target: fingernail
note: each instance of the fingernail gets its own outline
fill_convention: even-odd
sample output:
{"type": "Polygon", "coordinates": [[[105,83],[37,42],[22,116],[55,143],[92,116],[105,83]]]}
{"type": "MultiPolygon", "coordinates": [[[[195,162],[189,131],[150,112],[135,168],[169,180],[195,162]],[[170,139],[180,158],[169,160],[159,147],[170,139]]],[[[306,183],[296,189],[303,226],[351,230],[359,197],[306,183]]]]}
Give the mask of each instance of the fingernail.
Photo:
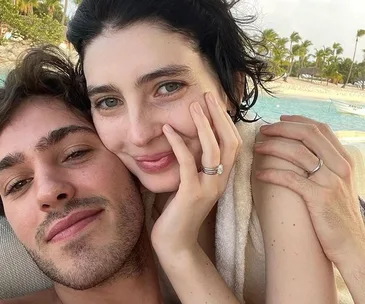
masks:
{"type": "Polygon", "coordinates": [[[164,131],[168,133],[174,133],[174,131],[170,125],[167,124],[163,126],[164,131]]]}
{"type": "Polygon", "coordinates": [[[193,108],[196,113],[200,115],[203,115],[203,112],[201,107],[199,103],[197,102],[196,101],[193,105],[193,108]]]}
{"type": "Polygon", "coordinates": [[[260,127],[260,131],[264,131],[268,129],[270,127],[267,125],[262,126],[260,127]]]}
{"type": "Polygon", "coordinates": [[[282,115],[281,114],[280,119],[287,119],[291,117],[291,115],[284,115],[286,114],[282,115]]]}
{"type": "Polygon", "coordinates": [[[257,147],[259,147],[263,145],[265,143],[263,142],[256,142],[255,145],[257,147]]]}

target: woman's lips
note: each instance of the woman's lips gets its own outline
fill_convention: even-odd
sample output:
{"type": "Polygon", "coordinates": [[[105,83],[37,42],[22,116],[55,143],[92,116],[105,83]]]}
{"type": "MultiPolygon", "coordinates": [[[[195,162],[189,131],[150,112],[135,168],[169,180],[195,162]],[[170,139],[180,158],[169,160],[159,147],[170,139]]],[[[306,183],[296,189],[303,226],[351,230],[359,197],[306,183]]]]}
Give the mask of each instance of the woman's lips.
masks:
{"type": "Polygon", "coordinates": [[[147,173],[157,173],[167,169],[170,165],[176,161],[176,158],[172,151],[167,153],[163,153],[149,156],[135,158],[137,166],[143,171],[147,173]]]}

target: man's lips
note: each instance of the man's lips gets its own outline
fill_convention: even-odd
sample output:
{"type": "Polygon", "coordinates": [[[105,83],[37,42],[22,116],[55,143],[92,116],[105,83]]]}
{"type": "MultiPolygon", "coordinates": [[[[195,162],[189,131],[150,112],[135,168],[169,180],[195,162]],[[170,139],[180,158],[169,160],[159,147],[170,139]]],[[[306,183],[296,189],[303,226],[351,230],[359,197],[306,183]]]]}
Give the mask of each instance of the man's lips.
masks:
{"type": "MultiPolygon", "coordinates": [[[[87,210],[76,212],[70,215],[64,219],[55,224],[50,230],[47,235],[46,240],[48,242],[50,241],[58,235],[75,225],[85,220],[90,219],[90,220],[102,212],[102,209],[95,209],[91,210],[87,210]]],[[[80,227],[80,229],[78,230],[80,230],[84,227],[80,227]]],[[[88,225],[87,224],[86,222],[84,226],[88,225]]]]}

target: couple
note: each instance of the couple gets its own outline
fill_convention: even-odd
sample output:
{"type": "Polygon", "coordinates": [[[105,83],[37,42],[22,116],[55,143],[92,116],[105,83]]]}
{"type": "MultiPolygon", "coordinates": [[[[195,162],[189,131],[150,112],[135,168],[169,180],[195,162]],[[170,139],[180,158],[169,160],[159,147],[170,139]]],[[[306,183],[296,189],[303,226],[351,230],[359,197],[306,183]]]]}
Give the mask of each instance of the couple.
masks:
{"type": "Polygon", "coordinates": [[[265,63],[253,56],[251,43],[229,11],[231,6],[223,0],[113,1],[84,0],[69,26],[68,37],[80,55],[77,76],[70,64],[52,48],[31,51],[20,65],[9,75],[1,96],[0,124],[1,194],[7,218],[18,237],[38,265],[55,283],[55,288],[14,302],[25,303],[175,303],[178,297],[182,303],[338,303],[331,261],[340,271],[356,303],[362,302],[365,233],[352,180],[352,164],[347,153],[330,130],[321,124],[302,117],[283,117],[281,122],[266,127],[250,121],[248,110],[256,100],[259,87],[269,78],[265,63]],[[156,270],[150,240],[159,262],[156,270]],[[83,78],[87,82],[88,98],[84,92],[83,78]],[[143,193],[143,208],[138,189],[143,193]]]}

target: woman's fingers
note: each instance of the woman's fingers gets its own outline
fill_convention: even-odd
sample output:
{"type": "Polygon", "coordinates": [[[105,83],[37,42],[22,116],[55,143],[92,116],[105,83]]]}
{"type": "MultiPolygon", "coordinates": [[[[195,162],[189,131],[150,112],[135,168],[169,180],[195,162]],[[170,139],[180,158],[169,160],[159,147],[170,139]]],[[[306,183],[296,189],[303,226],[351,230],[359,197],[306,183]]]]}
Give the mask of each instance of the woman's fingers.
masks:
{"type": "Polygon", "coordinates": [[[268,125],[261,127],[261,133],[270,136],[280,136],[286,138],[294,139],[302,141],[305,146],[315,154],[318,158],[322,159],[328,168],[339,176],[342,177],[347,177],[349,170],[349,164],[331,143],[321,132],[316,125],[290,122],[278,122],[271,125],[268,125]]]}
{"type": "Polygon", "coordinates": [[[195,160],[185,143],[179,134],[169,125],[163,125],[163,131],[172,148],[175,155],[180,166],[180,186],[184,185],[188,182],[192,183],[192,185],[197,185],[199,182],[195,160]]]}
{"type": "Polygon", "coordinates": [[[318,157],[317,157],[309,150],[305,146],[299,142],[294,141],[290,142],[281,140],[269,139],[270,140],[255,143],[255,151],[261,154],[267,155],[271,155],[288,161],[301,168],[305,171],[311,171],[316,165],[318,161],[318,157]]]}
{"type": "Polygon", "coordinates": [[[220,153],[220,149],[216,138],[207,118],[203,112],[202,108],[198,102],[195,102],[190,105],[191,114],[197,130],[202,149],[202,158],[201,160],[202,166],[209,167],[215,167],[219,165],[221,157],[220,153]]]}
{"type": "Polygon", "coordinates": [[[313,181],[293,171],[289,170],[269,169],[264,170],[256,172],[256,177],[261,180],[265,182],[274,184],[282,186],[290,189],[302,196],[304,200],[308,203],[315,201],[321,202],[322,201],[320,197],[321,191],[323,191],[323,188],[313,181]]]}
{"type": "Polygon", "coordinates": [[[212,93],[206,93],[206,101],[209,112],[212,119],[213,126],[216,132],[218,138],[221,158],[220,161],[223,165],[225,171],[223,175],[226,181],[227,180],[236,158],[238,151],[242,144],[242,140],[237,130],[228,114],[224,111],[215,98],[212,93]]]}
{"type": "Polygon", "coordinates": [[[294,122],[309,124],[315,125],[320,131],[331,143],[335,148],[346,160],[350,162],[352,161],[350,156],[346,149],[343,146],[339,140],[336,135],[327,124],[319,122],[309,118],[303,116],[297,115],[283,115],[280,117],[281,121],[294,122]]]}

